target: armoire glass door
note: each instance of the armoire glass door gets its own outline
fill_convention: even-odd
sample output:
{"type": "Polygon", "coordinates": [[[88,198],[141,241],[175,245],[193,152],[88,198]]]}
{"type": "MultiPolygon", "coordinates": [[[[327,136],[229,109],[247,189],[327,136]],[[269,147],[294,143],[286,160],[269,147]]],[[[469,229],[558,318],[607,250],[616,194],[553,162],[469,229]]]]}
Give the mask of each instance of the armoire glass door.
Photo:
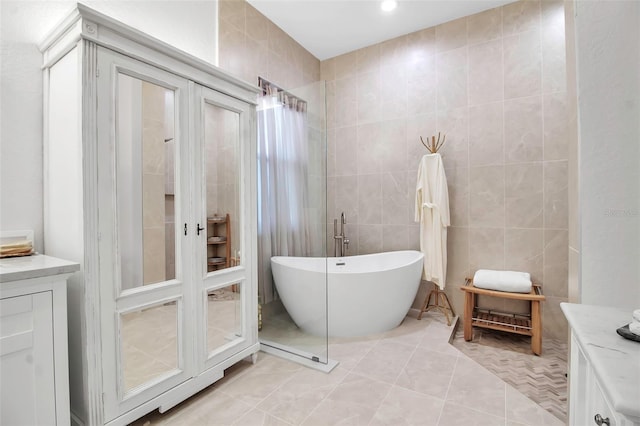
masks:
{"type": "Polygon", "coordinates": [[[196,160],[194,164],[194,184],[197,189],[194,202],[198,236],[195,241],[196,264],[194,270],[194,280],[198,301],[198,314],[201,318],[199,331],[201,335],[198,358],[204,370],[214,366],[229,356],[249,346],[249,336],[253,331],[245,319],[247,310],[254,310],[250,305],[256,301],[251,299],[246,287],[251,270],[247,262],[251,253],[250,231],[254,221],[249,209],[252,181],[249,177],[253,158],[251,147],[240,143],[250,131],[251,113],[247,103],[196,84],[193,89],[194,97],[193,109],[194,131],[197,136],[194,152],[196,160]]]}
{"type": "Polygon", "coordinates": [[[189,166],[189,145],[186,115],[188,110],[189,82],[172,74],[100,47],[98,53],[98,133],[98,194],[100,243],[99,247],[101,288],[103,377],[105,420],[110,420],[153,398],[193,376],[194,369],[193,329],[187,325],[193,322],[194,299],[190,292],[191,272],[191,258],[185,249],[191,237],[183,228],[190,225],[189,166]]]}

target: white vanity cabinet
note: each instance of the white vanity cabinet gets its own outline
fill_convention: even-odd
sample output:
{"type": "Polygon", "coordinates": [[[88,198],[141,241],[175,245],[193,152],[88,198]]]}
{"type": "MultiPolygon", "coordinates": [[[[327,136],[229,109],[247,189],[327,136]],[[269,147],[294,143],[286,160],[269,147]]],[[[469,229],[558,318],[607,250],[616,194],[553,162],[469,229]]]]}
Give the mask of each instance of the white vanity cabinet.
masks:
{"type": "Polygon", "coordinates": [[[592,425],[640,426],[640,343],[624,339],[616,333],[616,329],[631,322],[631,312],[615,308],[563,303],[561,306],[571,328],[569,387],[569,425],[581,426],[592,425]]]}
{"type": "Polygon", "coordinates": [[[48,425],[65,426],[69,424],[69,402],[67,346],[66,281],[71,274],[79,269],[79,264],[41,255],[0,259],[0,424],[13,426],[48,425]]]}
{"type": "Polygon", "coordinates": [[[125,425],[155,409],[166,410],[223,377],[226,368],[258,352],[256,264],[256,160],[255,111],[257,88],[238,80],[215,67],[79,4],[76,10],[43,42],[45,105],[45,252],[79,262],[83,270],[69,281],[69,338],[71,414],[73,424],[102,425],[125,425]],[[233,218],[229,251],[234,261],[211,272],[207,266],[207,218],[228,215],[233,218]]]}

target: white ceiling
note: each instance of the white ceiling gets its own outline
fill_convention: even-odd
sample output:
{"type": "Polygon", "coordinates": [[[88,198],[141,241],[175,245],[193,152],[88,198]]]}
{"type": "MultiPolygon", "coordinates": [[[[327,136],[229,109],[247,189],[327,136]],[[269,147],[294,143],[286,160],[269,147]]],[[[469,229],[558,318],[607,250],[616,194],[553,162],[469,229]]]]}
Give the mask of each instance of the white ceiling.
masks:
{"type": "Polygon", "coordinates": [[[317,58],[323,60],[406,34],[516,1],[514,0],[398,0],[398,6],[393,12],[383,12],[380,8],[380,1],[374,0],[246,0],[253,6],[277,25],[317,58]]]}

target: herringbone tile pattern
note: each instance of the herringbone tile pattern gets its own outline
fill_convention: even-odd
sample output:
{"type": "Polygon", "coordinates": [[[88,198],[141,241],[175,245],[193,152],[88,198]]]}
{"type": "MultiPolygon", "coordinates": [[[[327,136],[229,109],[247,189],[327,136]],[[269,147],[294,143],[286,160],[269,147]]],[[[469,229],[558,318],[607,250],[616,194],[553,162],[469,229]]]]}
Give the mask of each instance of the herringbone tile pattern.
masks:
{"type": "Polygon", "coordinates": [[[468,343],[464,341],[462,327],[460,327],[452,340],[452,344],[462,352],[492,372],[562,421],[566,421],[567,411],[567,361],[568,347],[566,343],[558,340],[543,339],[543,351],[541,356],[537,356],[532,353],[530,347],[530,338],[497,331],[474,328],[474,339],[468,343]]]}

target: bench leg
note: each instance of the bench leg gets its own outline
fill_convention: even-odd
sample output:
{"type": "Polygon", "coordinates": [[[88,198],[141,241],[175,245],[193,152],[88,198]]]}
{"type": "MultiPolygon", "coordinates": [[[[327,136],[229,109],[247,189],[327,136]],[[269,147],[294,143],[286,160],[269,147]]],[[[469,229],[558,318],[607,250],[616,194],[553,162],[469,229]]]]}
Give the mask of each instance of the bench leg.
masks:
{"type": "Polygon", "coordinates": [[[541,323],[540,306],[540,302],[536,300],[531,302],[531,308],[532,330],[531,344],[532,352],[537,355],[540,355],[542,350],[542,334],[541,323]]]}
{"type": "Polygon", "coordinates": [[[464,337],[465,341],[471,341],[473,336],[472,324],[473,310],[475,303],[475,294],[471,292],[465,292],[464,317],[464,337]]]}

